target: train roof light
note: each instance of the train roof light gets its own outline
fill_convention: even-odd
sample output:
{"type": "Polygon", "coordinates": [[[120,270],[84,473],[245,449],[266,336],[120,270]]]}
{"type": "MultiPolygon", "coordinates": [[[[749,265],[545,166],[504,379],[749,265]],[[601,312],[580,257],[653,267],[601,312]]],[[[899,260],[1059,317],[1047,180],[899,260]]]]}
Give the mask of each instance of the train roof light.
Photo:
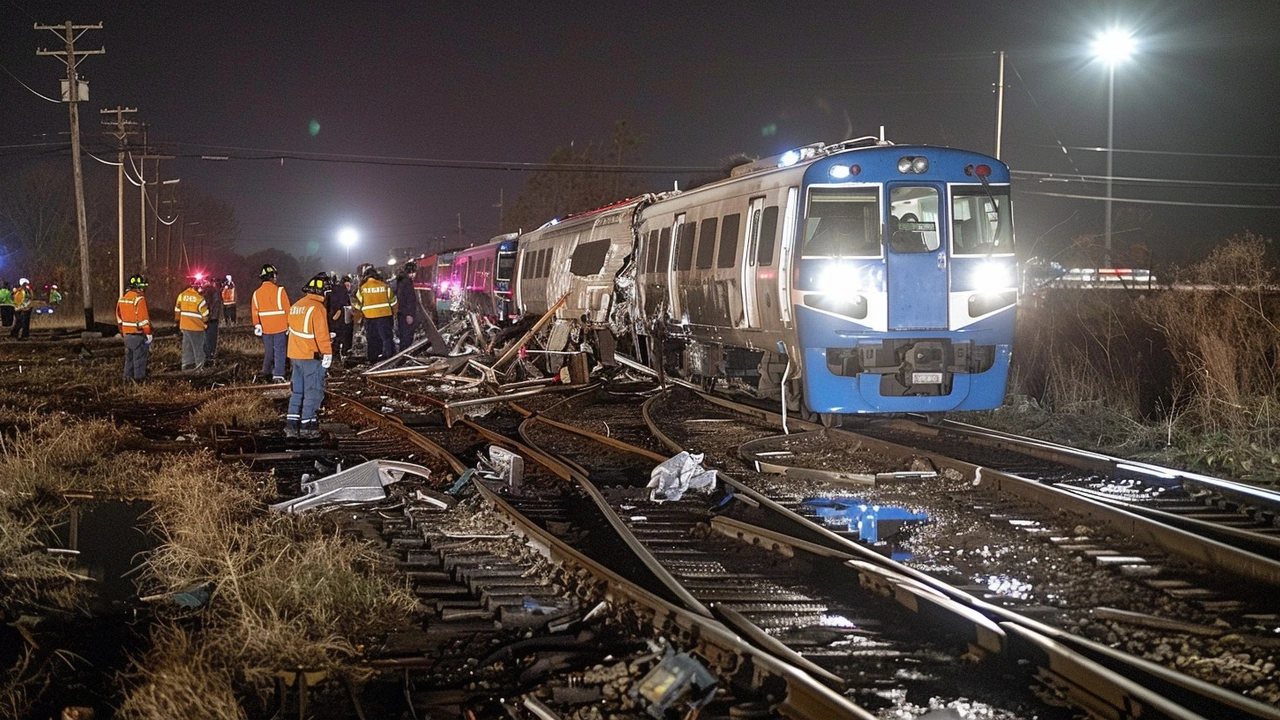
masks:
{"type": "Polygon", "coordinates": [[[923,156],[904,156],[898,160],[898,172],[903,173],[923,174],[929,170],[929,162],[927,158],[923,156]]]}
{"type": "Polygon", "coordinates": [[[832,165],[829,170],[829,176],[834,179],[844,179],[850,177],[850,167],[845,165],[832,165]]]}
{"type": "Polygon", "coordinates": [[[802,158],[799,152],[795,150],[791,150],[780,156],[778,163],[778,167],[789,167],[797,163],[802,158]]]}

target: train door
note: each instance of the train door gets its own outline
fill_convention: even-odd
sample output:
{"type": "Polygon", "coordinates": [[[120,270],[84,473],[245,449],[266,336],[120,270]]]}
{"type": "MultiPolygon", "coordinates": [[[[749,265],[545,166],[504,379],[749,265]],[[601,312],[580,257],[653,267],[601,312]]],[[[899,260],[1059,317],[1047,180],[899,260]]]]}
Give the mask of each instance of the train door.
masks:
{"type": "MultiPolygon", "coordinates": [[[[679,259],[684,256],[684,244],[689,244],[691,249],[692,238],[685,239],[686,213],[680,213],[675,216],[672,231],[672,239],[673,251],[671,255],[673,260],[668,267],[668,282],[670,315],[676,322],[680,322],[684,316],[684,306],[680,285],[677,278],[677,273],[682,269],[679,259]]],[[[687,262],[683,270],[689,270],[687,262]]]]}
{"type": "MultiPolygon", "coordinates": [[[[764,279],[758,269],[757,256],[759,248],[764,197],[750,199],[747,218],[746,236],[748,240],[744,245],[744,254],[741,264],[741,284],[743,292],[745,327],[749,329],[759,329],[759,304],[757,287],[764,279]]],[[[770,243],[770,254],[773,247],[770,243]]]]}
{"type": "Polygon", "coordinates": [[[939,230],[941,226],[939,195],[940,189],[934,186],[894,185],[889,187],[889,215],[887,219],[887,254],[888,326],[890,330],[917,329],[944,329],[948,327],[948,259],[939,230]]]}
{"type": "Polygon", "coordinates": [[[787,192],[777,278],[779,318],[785,326],[789,326],[792,320],[791,293],[791,278],[794,261],[798,215],[799,187],[790,187],[787,192]]]}

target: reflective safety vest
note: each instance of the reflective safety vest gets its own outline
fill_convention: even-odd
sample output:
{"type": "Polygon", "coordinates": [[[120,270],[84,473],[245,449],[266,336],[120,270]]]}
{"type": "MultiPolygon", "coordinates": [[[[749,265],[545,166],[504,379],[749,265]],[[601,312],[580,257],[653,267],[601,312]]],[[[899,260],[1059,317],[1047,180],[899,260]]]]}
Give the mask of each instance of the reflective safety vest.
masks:
{"type": "Polygon", "coordinates": [[[14,305],[13,296],[13,292],[10,288],[4,287],[0,287],[0,306],[8,306],[12,307],[14,305]]]}
{"type": "Polygon", "coordinates": [[[201,293],[192,287],[188,288],[179,294],[175,307],[175,320],[179,325],[180,329],[186,331],[206,331],[209,314],[207,305],[201,293]]]}
{"type": "Polygon", "coordinates": [[[262,326],[264,334],[278,334],[286,331],[288,327],[288,314],[291,304],[287,293],[283,287],[279,287],[273,282],[266,280],[253,294],[251,304],[251,312],[253,324],[262,326]]]}
{"type": "Polygon", "coordinates": [[[222,289],[221,297],[223,305],[234,305],[236,302],[236,294],[234,286],[227,286],[222,289]]]}
{"type": "Polygon", "coordinates": [[[17,311],[23,311],[28,310],[32,307],[33,299],[32,293],[28,288],[20,286],[13,291],[13,302],[17,311]]]}
{"type": "Polygon", "coordinates": [[[304,293],[302,298],[290,308],[288,319],[288,339],[287,356],[291,359],[300,360],[319,359],[318,355],[332,355],[332,349],[329,327],[323,296],[308,293],[304,293]]]}
{"type": "Polygon", "coordinates": [[[152,329],[147,305],[144,296],[135,289],[130,289],[117,301],[116,319],[120,332],[125,335],[136,334],[152,335],[152,329]]]}
{"type": "Polygon", "coordinates": [[[352,304],[354,308],[358,310],[367,318],[374,318],[389,317],[394,314],[398,302],[392,289],[384,282],[376,278],[371,277],[364,282],[356,292],[352,304]]]}

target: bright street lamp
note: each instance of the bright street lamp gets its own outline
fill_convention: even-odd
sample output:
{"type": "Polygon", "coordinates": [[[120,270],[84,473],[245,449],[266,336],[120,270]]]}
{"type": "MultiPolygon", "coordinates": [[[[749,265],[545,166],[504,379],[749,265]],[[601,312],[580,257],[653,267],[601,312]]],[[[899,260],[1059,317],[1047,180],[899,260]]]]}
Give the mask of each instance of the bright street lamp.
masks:
{"type": "Polygon", "coordinates": [[[1133,52],[1136,44],[1131,33],[1117,28],[1112,28],[1097,36],[1092,45],[1095,58],[1107,64],[1108,68],[1108,122],[1107,137],[1104,245],[1105,252],[1104,263],[1108,268],[1111,264],[1112,234],[1112,188],[1115,68],[1117,64],[1128,59],[1133,52]]]}
{"type": "Polygon", "coordinates": [[[348,266],[350,263],[350,254],[351,248],[358,240],[358,233],[353,227],[343,227],[338,234],[338,240],[346,249],[348,266]]]}

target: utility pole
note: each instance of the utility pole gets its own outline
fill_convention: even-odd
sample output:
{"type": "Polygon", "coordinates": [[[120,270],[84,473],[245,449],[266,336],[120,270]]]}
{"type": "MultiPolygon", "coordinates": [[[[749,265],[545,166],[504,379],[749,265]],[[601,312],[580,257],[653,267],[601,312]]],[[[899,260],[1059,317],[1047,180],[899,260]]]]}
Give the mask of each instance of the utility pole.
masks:
{"type": "Polygon", "coordinates": [[[1005,82],[1004,79],[1005,59],[1006,51],[998,51],[998,79],[996,91],[997,93],[997,104],[995,138],[995,148],[994,157],[1000,160],[1002,137],[1003,113],[1005,82]]]}
{"type": "Polygon", "coordinates": [[[123,199],[124,165],[126,158],[126,144],[129,136],[136,134],[136,122],[124,118],[125,114],[137,112],[136,108],[127,108],[118,105],[116,109],[100,109],[101,116],[109,118],[114,113],[115,120],[103,121],[103,125],[108,128],[107,132],[115,137],[119,143],[117,172],[118,190],[118,292],[122,297],[124,291],[124,214],[123,199]]]}
{"type": "MultiPolygon", "coordinates": [[[[140,251],[141,267],[144,272],[148,265],[148,246],[146,230],[147,226],[147,206],[148,206],[145,175],[145,161],[150,160],[155,160],[156,180],[154,184],[157,189],[160,185],[160,160],[174,159],[174,155],[150,154],[147,136],[147,126],[144,122],[142,126],[142,155],[138,157],[139,163],[138,171],[140,182],[140,251]]],[[[159,198],[158,188],[153,194],[153,201],[159,198]]],[[[159,222],[158,205],[156,205],[157,217],[157,235],[159,222]]]]}
{"type": "Polygon", "coordinates": [[[91,288],[90,263],[88,255],[88,239],[80,148],[78,104],[82,99],[87,100],[87,84],[85,98],[81,98],[77,69],[79,56],[105,54],[105,47],[95,50],[75,50],[74,42],[88,30],[102,29],[102,22],[95,25],[75,25],[69,20],[62,25],[56,26],[35,24],[33,29],[53,31],[65,41],[65,49],[60,51],[37,49],[37,55],[59,56],[65,64],[67,69],[65,97],[69,107],[69,111],[73,166],[73,177],[77,209],[78,242],[84,303],[85,331],[92,331],[94,327],[94,312],[91,288]]]}

